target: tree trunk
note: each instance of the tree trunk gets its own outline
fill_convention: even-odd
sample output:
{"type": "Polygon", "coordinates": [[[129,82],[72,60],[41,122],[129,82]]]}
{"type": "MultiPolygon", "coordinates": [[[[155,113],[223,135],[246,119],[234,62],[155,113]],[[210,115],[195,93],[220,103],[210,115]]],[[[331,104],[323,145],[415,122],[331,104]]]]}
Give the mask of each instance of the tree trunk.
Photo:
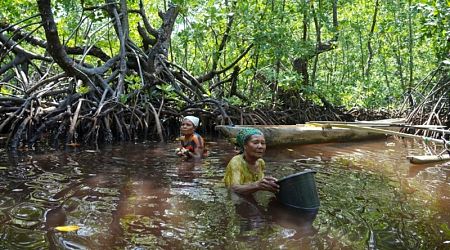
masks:
{"type": "Polygon", "coordinates": [[[412,7],[411,0],[409,0],[408,3],[408,24],[409,38],[408,42],[409,60],[409,78],[408,85],[406,93],[407,94],[410,106],[413,107],[414,105],[414,100],[412,96],[413,80],[413,71],[414,67],[413,54],[413,48],[414,44],[413,35],[412,12],[412,7]]]}
{"type": "Polygon", "coordinates": [[[375,4],[374,13],[372,18],[372,22],[368,37],[367,48],[368,46],[368,55],[367,64],[365,72],[365,76],[368,81],[370,73],[370,72],[373,56],[372,39],[374,34],[374,30],[376,25],[377,19],[377,15],[379,7],[379,0],[376,0],[375,4]]]}

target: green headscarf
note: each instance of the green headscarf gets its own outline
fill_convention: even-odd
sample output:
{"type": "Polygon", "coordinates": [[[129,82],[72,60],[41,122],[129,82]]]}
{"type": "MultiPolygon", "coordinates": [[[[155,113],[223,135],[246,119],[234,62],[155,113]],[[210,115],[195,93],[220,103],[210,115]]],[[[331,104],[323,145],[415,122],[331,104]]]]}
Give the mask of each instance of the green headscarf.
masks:
{"type": "Polygon", "coordinates": [[[253,135],[263,135],[263,134],[259,129],[253,128],[243,128],[237,133],[236,138],[236,143],[242,152],[245,144],[249,138],[253,135]]]}

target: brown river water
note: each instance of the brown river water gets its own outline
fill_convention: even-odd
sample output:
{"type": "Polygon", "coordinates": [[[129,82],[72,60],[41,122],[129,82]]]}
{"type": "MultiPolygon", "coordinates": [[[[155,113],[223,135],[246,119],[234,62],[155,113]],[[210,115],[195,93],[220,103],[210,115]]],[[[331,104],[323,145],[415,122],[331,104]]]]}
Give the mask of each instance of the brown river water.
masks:
{"type": "Polygon", "coordinates": [[[422,165],[411,164],[405,157],[410,154],[422,155],[433,149],[418,141],[391,138],[376,141],[289,146],[273,148],[269,147],[265,156],[267,174],[280,178],[307,169],[317,170],[315,177],[321,204],[317,213],[293,211],[275,201],[271,193],[259,192],[252,201],[229,193],[222,183],[226,163],[235,155],[232,145],[224,140],[207,140],[210,156],[198,163],[181,161],[174,153],[177,143],[160,144],[154,143],[125,144],[105,147],[98,150],[75,149],[66,151],[21,152],[17,155],[8,154],[3,148],[0,152],[0,249],[450,249],[450,171],[448,163],[437,163],[422,165]],[[73,225],[80,227],[77,231],[61,232],[54,227],[73,225]]]}

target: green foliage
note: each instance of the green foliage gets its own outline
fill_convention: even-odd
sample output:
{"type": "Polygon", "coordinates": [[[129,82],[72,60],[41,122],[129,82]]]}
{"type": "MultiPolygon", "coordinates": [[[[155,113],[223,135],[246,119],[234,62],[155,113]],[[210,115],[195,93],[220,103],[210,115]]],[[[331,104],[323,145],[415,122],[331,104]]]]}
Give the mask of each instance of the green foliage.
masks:
{"type": "Polygon", "coordinates": [[[173,91],[174,89],[172,85],[168,84],[159,84],[161,85],[157,85],[157,88],[163,92],[165,94],[170,95],[173,91]]]}
{"type": "Polygon", "coordinates": [[[124,94],[123,94],[119,96],[119,102],[123,104],[126,104],[129,98],[128,99],[128,95],[124,94]]]}
{"type": "Polygon", "coordinates": [[[18,17],[24,18],[24,17],[33,15],[34,14],[38,13],[37,8],[36,1],[32,0],[4,0],[0,1],[0,21],[5,21],[10,23],[13,22],[17,21],[18,17]]]}
{"type": "Polygon", "coordinates": [[[431,41],[431,48],[434,52],[438,61],[441,61],[449,57],[448,53],[450,50],[450,3],[445,0],[440,0],[438,1],[423,1],[414,6],[414,11],[420,12],[420,19],[421,25],[420,30],[422,39],[431,41]]]}
{"type": "Polygon", "coordinates": [[[243,102],[241,99],[235,96],[232,96],[228,98],[224,98],[224,100],[225,100],[229,103],[236,106],[243,106],[244,103],[243,102]]]}
{"type": "Polygon", "coordinates": [[[130,74],[125,77],[125,80],[127,84],[127,86],[130,92],[131,91],[138,90],[142,88],[141,78],[136,74],[130,74]]]}
{"type": "MultiPolygon", "coordinates": [[[[450,8],[447,0],[380,1],[374,32],[370,37],[370,33],[375,7],[375,0],[365,1],[337,1],[338,28],[333,25],[333,1],[255,1],[174,0],[170,3],[180,6],[180,12],[172,34],[169,59],[182,66],[194,76],[200,76],[210,71],[213,62],[217,62],[217,71],[230,65],[252,44],[252,48],[237,64],[241,70],[237,83],[237,92],[254,101],[253,106],[273,106],[273,101],[284,101],[274,97],[283,93],[297,93],[294,97],[317,100],[318,93],[336,105],[372,107],[394,107],[402,102],[404,92],[413,87],[429,72],[441,63],[448,62],[450,19],[450,8]],[[308,80],[293,68],[293,62],[297,59],[307,60],[308,80]],[[316,23],[320,26],[320,41],[324,44],[331,44],[333,48],[317,55],[317,28],[316,23]],[[225,47],[219,52],[230,19],[234,20],[229,28],[225,47]],[[369,71],[369,40],[373,53],[369,71]],[[409,33],[409,17],[411,20],[412,34],[409,33]],[[413,65],[411,73],[408,65],[413,65]]],[[[104,3],[94,0],[76,1],[63,0],[52,2],[61,40],[68,46],[97,46],[111,56],[116,55],[120,46],[111,20],[103,9],[83,10],[84,7],[98,6],[104,3]]],[[[5,0],[0,2],[0,20],[13,23],[23,19],[23,13],[38,14],[36,2],[29,0],[5,0]]],[[[150,23],[157,30],[162,22],[157,11],[166,9],[168,2],[144,0],[143,4],[150,23]]],[[[140,16],[135,12],[130,11],[128,20],[130,29],[129,40],[141,48],[142,43],[136,27],[143,24],[140,16]]],[[[168,84],[159,86],[159,93],[181,105],[182,100],[168,84]]],[[[142,84],[137,76],[128,76],[126,80],[128,91],[139,90],[142,84]]],[[[219,99],[232,87],[228,80],[219,90],[212,89],[208,96],[219,99]]],[[[97,64],[98,59],[91,56],[76,55],[72,57],[92,65],[97,64]]],[[[232,68],[216,77],[215,82],[229,79],[232,68]]],[[[43,55],[45,50],[22,43],[22,47],[43,55]]],[[[139,0],[127,1],[129,11],[139,9],[139,0]]],[[[242,100],[232,97],[225,100],[236,105],[248,105],[242,100]]],[[[43,29],[38,29],[33,35],[44,40],[43,29]]],[[[28,25],[40,20],[37,16],[21,24],[28,25]]],[[[203,82],[203,87],[209,91],[212,82],[203,82]]],[[[424,91],[422,86],[416,86],[415,91],[424,91]]],[[[31,25],[24,30],[29,31],[38,25],[31,25]]],[[[88,90],[79,89],[80,94],[88,90]]],[[[2,62],[8,63],[9,57],[2,62]]]]}
{"type": "Polygon", "coordinates": [[[0,88],[0,94],[3,95],[10,95],[12,94],[12,90],[6,87],[2,86],[0,88]]]}
{"type": "Polygon", "coordinates": [[[79,86],[77,86],[76,91],[76,92],[80,94],[84,94],[88,93],[90,89],[89,86],[81,85],[79,86]]]}
{"type": "Polygon", "coordinates": [[[166,99],[175,104],[177,107],[181,108],[184,104],[183,100],[178,96],[174,90],[174,88],[171,84],[165,83],[166,84],[161,84],[156,86],[156,87],[159,91],[159,96],[161,93],[164,97],[166,99]]]}
{"type": "Polygon", "coordinates": [[[448,224],[442,224],[441,223],[440,228],[446,238],[450,238],[450,229],[448,224]]]}

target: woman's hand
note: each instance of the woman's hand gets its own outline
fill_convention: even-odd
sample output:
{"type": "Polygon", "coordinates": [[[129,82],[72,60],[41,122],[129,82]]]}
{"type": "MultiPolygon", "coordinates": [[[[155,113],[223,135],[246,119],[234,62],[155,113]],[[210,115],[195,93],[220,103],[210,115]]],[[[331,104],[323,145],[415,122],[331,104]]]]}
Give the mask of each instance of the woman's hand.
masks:
{"type": "Polygon", "coordinates": [[[178,148],[174,151],[176,151],[176,155],[180,157],[185,157],[189,156],[189,152],[190,153],[188,149],[182,148],[178,148]]]}
{"type": "Polygon", "coordinates": [[[279,185],[276,183],[277,179],[273,177],[264,177],[264,178],[258,181],[247,184],[243,184],[241,185],[237,184],[233,184],[231,185],[231,189],[236,193],[244,195],[248,195],[258,191],[269,191],[275,193],[279,191],[279,185]]]}
{"type": "Polygon", "coordinates": [[[279,185],[276,183],[277,179],[273,177],[268,176],[266,177],[257,182],[258,189],[267,191],[274,192],[274,193],[279,191],[279,185]]]}

